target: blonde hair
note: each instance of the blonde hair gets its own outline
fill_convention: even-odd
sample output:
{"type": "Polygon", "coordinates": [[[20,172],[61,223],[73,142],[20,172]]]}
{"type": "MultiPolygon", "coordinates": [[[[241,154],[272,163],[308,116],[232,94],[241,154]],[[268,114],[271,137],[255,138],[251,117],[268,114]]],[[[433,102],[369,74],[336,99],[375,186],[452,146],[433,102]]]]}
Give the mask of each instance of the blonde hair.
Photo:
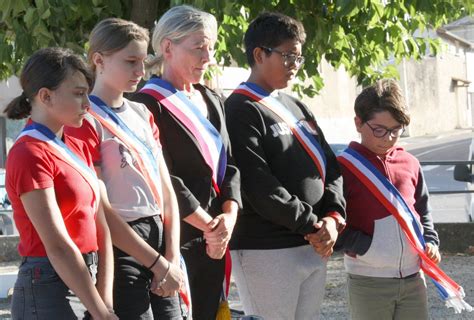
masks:
{"type": "Polygon", "coordinates": [[[149,31],[133,22],[118,18],[108,18],[99,22],[90,33],[89,40],[88,60],[93,71],[95,71],[95,66],[92,60],[92,57],[95,52],[99,52],[104,55],[109,55],[126,47],[133,40],[149,42],[149,31]]]}
{"type": "Polygon", "coordinates": [[[190,34],[201,30],[215,42],[217,38],[217,22],[215,17],[211,14],[187,5],[181,5],[169,9],[158,21],[154,28],[151,44],[155,53],[154,56],[150,56],[146,63],[147,73],[150,74],[161,74],[161,72],[163,61],[163,54],[161,51],[161,43],[164,39],[168,39],[177,44],[190,34]]]}

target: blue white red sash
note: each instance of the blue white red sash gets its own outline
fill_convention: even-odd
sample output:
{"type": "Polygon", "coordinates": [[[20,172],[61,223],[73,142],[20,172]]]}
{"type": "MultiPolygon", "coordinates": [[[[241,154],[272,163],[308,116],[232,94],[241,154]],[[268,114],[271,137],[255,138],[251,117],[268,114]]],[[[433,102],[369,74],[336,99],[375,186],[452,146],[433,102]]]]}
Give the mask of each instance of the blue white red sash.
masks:
{"type": "Polygon", "coordinates": [[[157,100],[187,128],[198,142],[200,151],[206,163],[212,171],[213,185],[215,190],[219,193],[219,187],[224,179],[227,162],[227,154],[220,134],[210,121],[206,118],[194,103],[181,92],[177,90],[168,82],[156,77],[152,77],[139,92],[148,93],[157,100]]]}
{"type": "Polygon", "coordinates": [[[456,313],[460,313],[462,310],[473,311],[472,307],[464,301],[465,294],[463,289],[439,268],[425,253],[425,242],[423,236],[422,226],[420,222],[417,214],[413,213],[395,186],[368,160],[352,148],[347,148],[338,158],[341,164],[343,165],[361,181],[377,199],[396,219],[407,238],[409,242],[417,252],[421,260],[421,268],[433,281],[441,297],[445,302],[446,306],[454,308],[456,313]]]}
{"type": "Polygon", "coordinates": [[[93,207],[95,212],[98,207],[100,198],[99,189],[99,182],[95,172],[92,168],[88,167],[84,160],[80,159],[76,154],[47,127],[39,123],[31,122],[21,132],[16,141],[25,136],[29,136],[37,140],[44,142],[48,145],[49,149],[54,155],[68,164],[76,170],[84,179],[91,188],[94,195],[94,200],[93,207]]]}
{"type": "Polygon", "coordinates": [[[118,117],[98,96],[90,96],[91,106],[89,112],[109,131],[123,143],[132,154],[138,165],[138,169],[147,183],[154,197],[156,203],[160,208],[160,212],[163,218],[162,195],[162,190],[160,174],[156,158],[153,153],[150,147],[145,144],[123,121],[120,117],[118,117]]]}
{"type": "MultiPolygon", "coordinates": [[[[188,315],[193,315],[192,314],[192,313],[191,293],[189,279],[188,275],[187,270],[186,264],[182,255],[180,257],[180,267],[184,275],[184,281],[183,286],[180,290],[180,295],[182,299],[184,304],[187,306],[188,310],[188,315]]],[[[187,317],[190,318],[189,316],[187,317]]]]}
{"type": "Polygon", "coordinates": [[[323,182],[325,181],[326,171],[326,158],[323,150],[320,144],[316,139],[311,132],[309,132],[295,116],[284,106],[276,99],[271,96],[263,89],[256,84],[247,82],[248,83],[243,83],[233,92],[244,95],[259,103],[271,111],[283,120],[291,130],[293,134],[311,158],[315,164],[323,182]]]}
{"type": "Polygon", "coordinates": [[[232,266],[232,261],[230,253],[228,246],[226,249],[225,256],[225,267],[224,271],[225,271],[224,275],[223,286],[221,296],[221,300],[226,301],[228,300],[228,298],[230,287],[231,280],[232,266]]]}

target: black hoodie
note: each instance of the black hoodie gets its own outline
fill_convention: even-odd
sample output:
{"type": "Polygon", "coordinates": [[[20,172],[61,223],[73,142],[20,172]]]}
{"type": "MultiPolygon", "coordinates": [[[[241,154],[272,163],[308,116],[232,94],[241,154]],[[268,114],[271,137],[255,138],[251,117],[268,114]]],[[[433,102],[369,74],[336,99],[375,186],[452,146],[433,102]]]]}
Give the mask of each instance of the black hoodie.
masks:
{"type": "Polygon", "coordinates": [[[299,120],[311,131],[321,145],[327,158],[326,173],[326,182],[324,186],[315,164],[284,122],[272,112],[258,103],[241,94],[234,93],[225,101],[226,121],[235,160],[241,172],[241,185],[243,201],[243,209],[238,217],[231,242],[231,249],[275,249],[295,247],[308,244],[303,235],[316,231],[312,225],[331,212],[337,212],[345,218],[345,202],[343,197],[342,180],[337,160],[326,141],[312,114],[304,104],[290,96],[280,92],[276,98],[299,120]]]}

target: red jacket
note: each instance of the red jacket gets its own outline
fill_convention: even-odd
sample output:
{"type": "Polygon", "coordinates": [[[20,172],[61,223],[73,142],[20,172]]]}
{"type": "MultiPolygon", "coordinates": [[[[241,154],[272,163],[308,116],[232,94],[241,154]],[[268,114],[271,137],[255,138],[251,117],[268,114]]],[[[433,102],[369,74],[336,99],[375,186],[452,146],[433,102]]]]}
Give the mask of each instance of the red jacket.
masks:
{"type": "MultiPolygon", "coordinates": [[[[338,242],[338,248],[343,248],[346,253],[346,266],[348,272],[368,276],[391,277],[403,277],[419,271],[418,256],[408,243],[397,222],[390,213],[350,171],[341,164],[341,169],[344,182],[344,195],[346,199],[347,225],[338,242]]],[[[350,146],[368,160],[397,188],[412,211],[418,214],[423,227],[424,240],[439,245],[438,235],[434,229],[428,200],[429,196],[420,165],[417,159],[402,148],[395,146],[388,153],[384,159],[378,156],[362,145],[356,142],[351,142],[350,146]]]]}

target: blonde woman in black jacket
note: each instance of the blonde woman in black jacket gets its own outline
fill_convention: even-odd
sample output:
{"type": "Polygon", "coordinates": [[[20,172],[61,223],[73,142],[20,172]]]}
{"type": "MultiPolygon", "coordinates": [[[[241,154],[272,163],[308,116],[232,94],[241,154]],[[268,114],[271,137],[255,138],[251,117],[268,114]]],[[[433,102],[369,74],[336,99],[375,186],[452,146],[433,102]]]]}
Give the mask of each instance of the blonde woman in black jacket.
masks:
{"type": "Polygon", "coordinates": [[[213,91],[199,83],[212,58],[212,53],[217,34],[217,24],[214,16],[188,6],[179,6],[171,9],[161,17],[153,33],[152,43],[156,56],[149,65],[154,75],[133,99],[145,104],[154,115],[155,121],[160,130],[160,139],[178,201],[181,219],[181,252],[186,262],[191,292],[193,319],[215,319],[222,291],[226,258],[223,258],[235,224],[240,201],[240,177],[231,155],[222,102],[213,91]]]}

